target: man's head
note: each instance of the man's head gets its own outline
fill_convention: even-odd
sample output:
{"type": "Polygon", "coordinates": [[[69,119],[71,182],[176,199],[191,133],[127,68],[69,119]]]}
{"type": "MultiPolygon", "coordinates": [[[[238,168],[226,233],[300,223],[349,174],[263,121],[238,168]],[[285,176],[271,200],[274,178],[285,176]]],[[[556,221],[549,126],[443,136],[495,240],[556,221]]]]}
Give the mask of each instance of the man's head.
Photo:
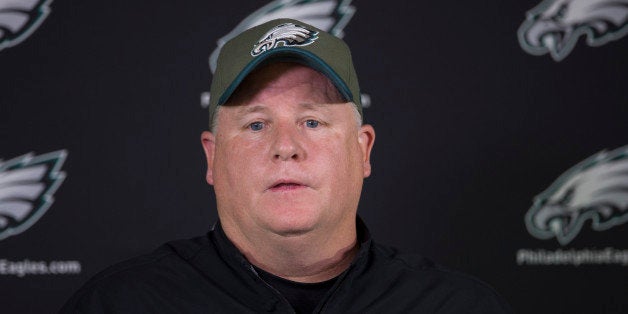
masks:
{"type": "MultiPolygon", "coordinates": [[[[247,71],[224,100],[217,103],[212,117],[215,122],[211,132],[203,132],[202,139],[208,162],[207,181],[214,186],[218,205],[218,214],[225,229],[246,236],[273,234],[280,236],[291,236],[315,232],[332,234],[344,229],[353,230],[363,179],[370,175],[370,155],[375,135],[372,126],[361,124],[359,108],[350,98],[354,91],[341,90],[347,83],[329,73],[324,74],[301,59],[287,58],[285,53],[278,59],[270,58],[247,71]]],[[[217,62],[220,69],[222,60],[229,59],[223,57],[217,62]]],[[[212,92],[219,89],[212,85],[212,92]]],[[[226,87],[232,84],[221,82],[226,87]]]]}

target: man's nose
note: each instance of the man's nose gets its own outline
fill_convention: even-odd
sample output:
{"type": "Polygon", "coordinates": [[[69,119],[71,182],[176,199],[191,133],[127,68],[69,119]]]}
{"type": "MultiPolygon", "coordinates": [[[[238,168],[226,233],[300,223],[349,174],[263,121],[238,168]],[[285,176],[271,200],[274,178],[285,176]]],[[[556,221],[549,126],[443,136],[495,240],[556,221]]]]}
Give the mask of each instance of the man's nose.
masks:
{"type": "Polygon", "coordinates": [[[301,136],[297,127],[293,125],[284,125],[276,127],[272,147],[273,160],[284,161],[293,160],[297,161],[302,159],[306,156],[304,151],[301,136]]]}

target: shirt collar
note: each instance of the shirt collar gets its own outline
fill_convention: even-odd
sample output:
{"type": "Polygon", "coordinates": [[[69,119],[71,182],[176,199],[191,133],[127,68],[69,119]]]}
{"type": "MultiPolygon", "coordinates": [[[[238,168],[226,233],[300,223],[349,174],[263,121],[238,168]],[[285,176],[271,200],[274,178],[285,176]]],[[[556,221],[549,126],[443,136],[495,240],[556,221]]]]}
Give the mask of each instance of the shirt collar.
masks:
{"type": "MultiPolygon", "coordinates": [[[[217,247],[223,257],[231,263],[242,266],[248,270],[252,270],[252,265],[228,238],[222,228],[220,221],[217,221],[214,225],[209,235],[210,239],[217,247]]],[[[364,222],[359,216],[356,216],[356,225],[357,241],[360,247],[350,267],[351,268],[357,264],[361,264],[366,261],[372,243],[371,234],[364,222]]]]}

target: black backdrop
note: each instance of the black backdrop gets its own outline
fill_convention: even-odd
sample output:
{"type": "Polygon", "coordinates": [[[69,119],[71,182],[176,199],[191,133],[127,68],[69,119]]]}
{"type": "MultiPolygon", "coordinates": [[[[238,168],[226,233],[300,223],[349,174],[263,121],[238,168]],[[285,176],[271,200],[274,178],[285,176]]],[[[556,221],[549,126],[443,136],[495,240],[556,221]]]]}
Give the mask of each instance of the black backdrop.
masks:
{"type": "MultiPolygon", "coordinates": [[[[628,144],[628,38],[620,38],[627,22],[619,25],[616,40],[591,48],[582,34],[570,53],[559,62],[547,54],[536,56],[524,51],[516,33],[538,0],[473,2],[377,1],[343,1],[356,10],[344,28],[344,39],[351,45],[363,92],[372,100],[364,115],[377,131],[372,176],[366,180],[359,211],[378,241],[431,257],[440,263],[477,276],[495,287],[521,313],[616,313],[628,311],[628,255],[614,262],[586,261],[579,265],[560,262],[521,262],[516,258],[519,251],[574,252],[609,250],[621,258],[627,248],[628,226],[620,224],[598,232],[589,219],[569,243],[537,238],[526,228],[525,216],[536,197],[569,168],[604,149],[613,150],[628,144]]],[[[149,251],[167,240],[203,234],[216,219],[213,191],[204,181],[205,166],[199,137],[207,125],[207,110],[202,108],[201,95],[208,90],[211,76],[207,61],[217,42],[250,14],[272,1],[91,1],[57,0],[38,3],[51,12],[19,40],[12,40],[1,23],[7,21],[0,7],[0,30],[5,30],[0,52],[0,158],[5,162],[0,171],[9,172],[8,162],[31,152],[36,156],[65,149],[67,157],[56,162],[66,177],[51,194],[55,200],[42,216],[20,234],[0,233],[0,313],[53,313],[88,278],[109,264],[149,251]],[[48,270],[34,271],[32,263],[43,263],[48,270]],[[58,260],[74,266],[60,271],[58,260]],[[19,264],[29,270],[16,274],[19,264]]],[[[0,216],[4,204],[0,172],[0,216]]],[[[625,175],[619,185],[625,190],[628,183],[625,175]]],[[[285,1],[303,5],[313,1],[285,1]]]]}

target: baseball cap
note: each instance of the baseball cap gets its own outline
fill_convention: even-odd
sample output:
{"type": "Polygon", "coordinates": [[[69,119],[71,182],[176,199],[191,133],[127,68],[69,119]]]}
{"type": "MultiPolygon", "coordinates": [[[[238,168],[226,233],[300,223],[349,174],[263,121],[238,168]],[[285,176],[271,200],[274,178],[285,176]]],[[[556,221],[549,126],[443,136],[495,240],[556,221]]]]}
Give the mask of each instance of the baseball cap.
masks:
{"type": "Polygon", "coordinates": [[[263,65],[276,62],[296,62],[310,67],[322,73],[333,83],[345,100],[353,102],[362,116],[362,107],[358,81],[352,60],[350,50],[346,43],[337,37],[305,23],[291,19],[275,19],[246,30],[230,40],[223,46],[217,60],[217,66],[211,82],[209,111],[210,119],[210,129],[217,107],[226,103],[242,81],[254,70],[263,65]]]}

